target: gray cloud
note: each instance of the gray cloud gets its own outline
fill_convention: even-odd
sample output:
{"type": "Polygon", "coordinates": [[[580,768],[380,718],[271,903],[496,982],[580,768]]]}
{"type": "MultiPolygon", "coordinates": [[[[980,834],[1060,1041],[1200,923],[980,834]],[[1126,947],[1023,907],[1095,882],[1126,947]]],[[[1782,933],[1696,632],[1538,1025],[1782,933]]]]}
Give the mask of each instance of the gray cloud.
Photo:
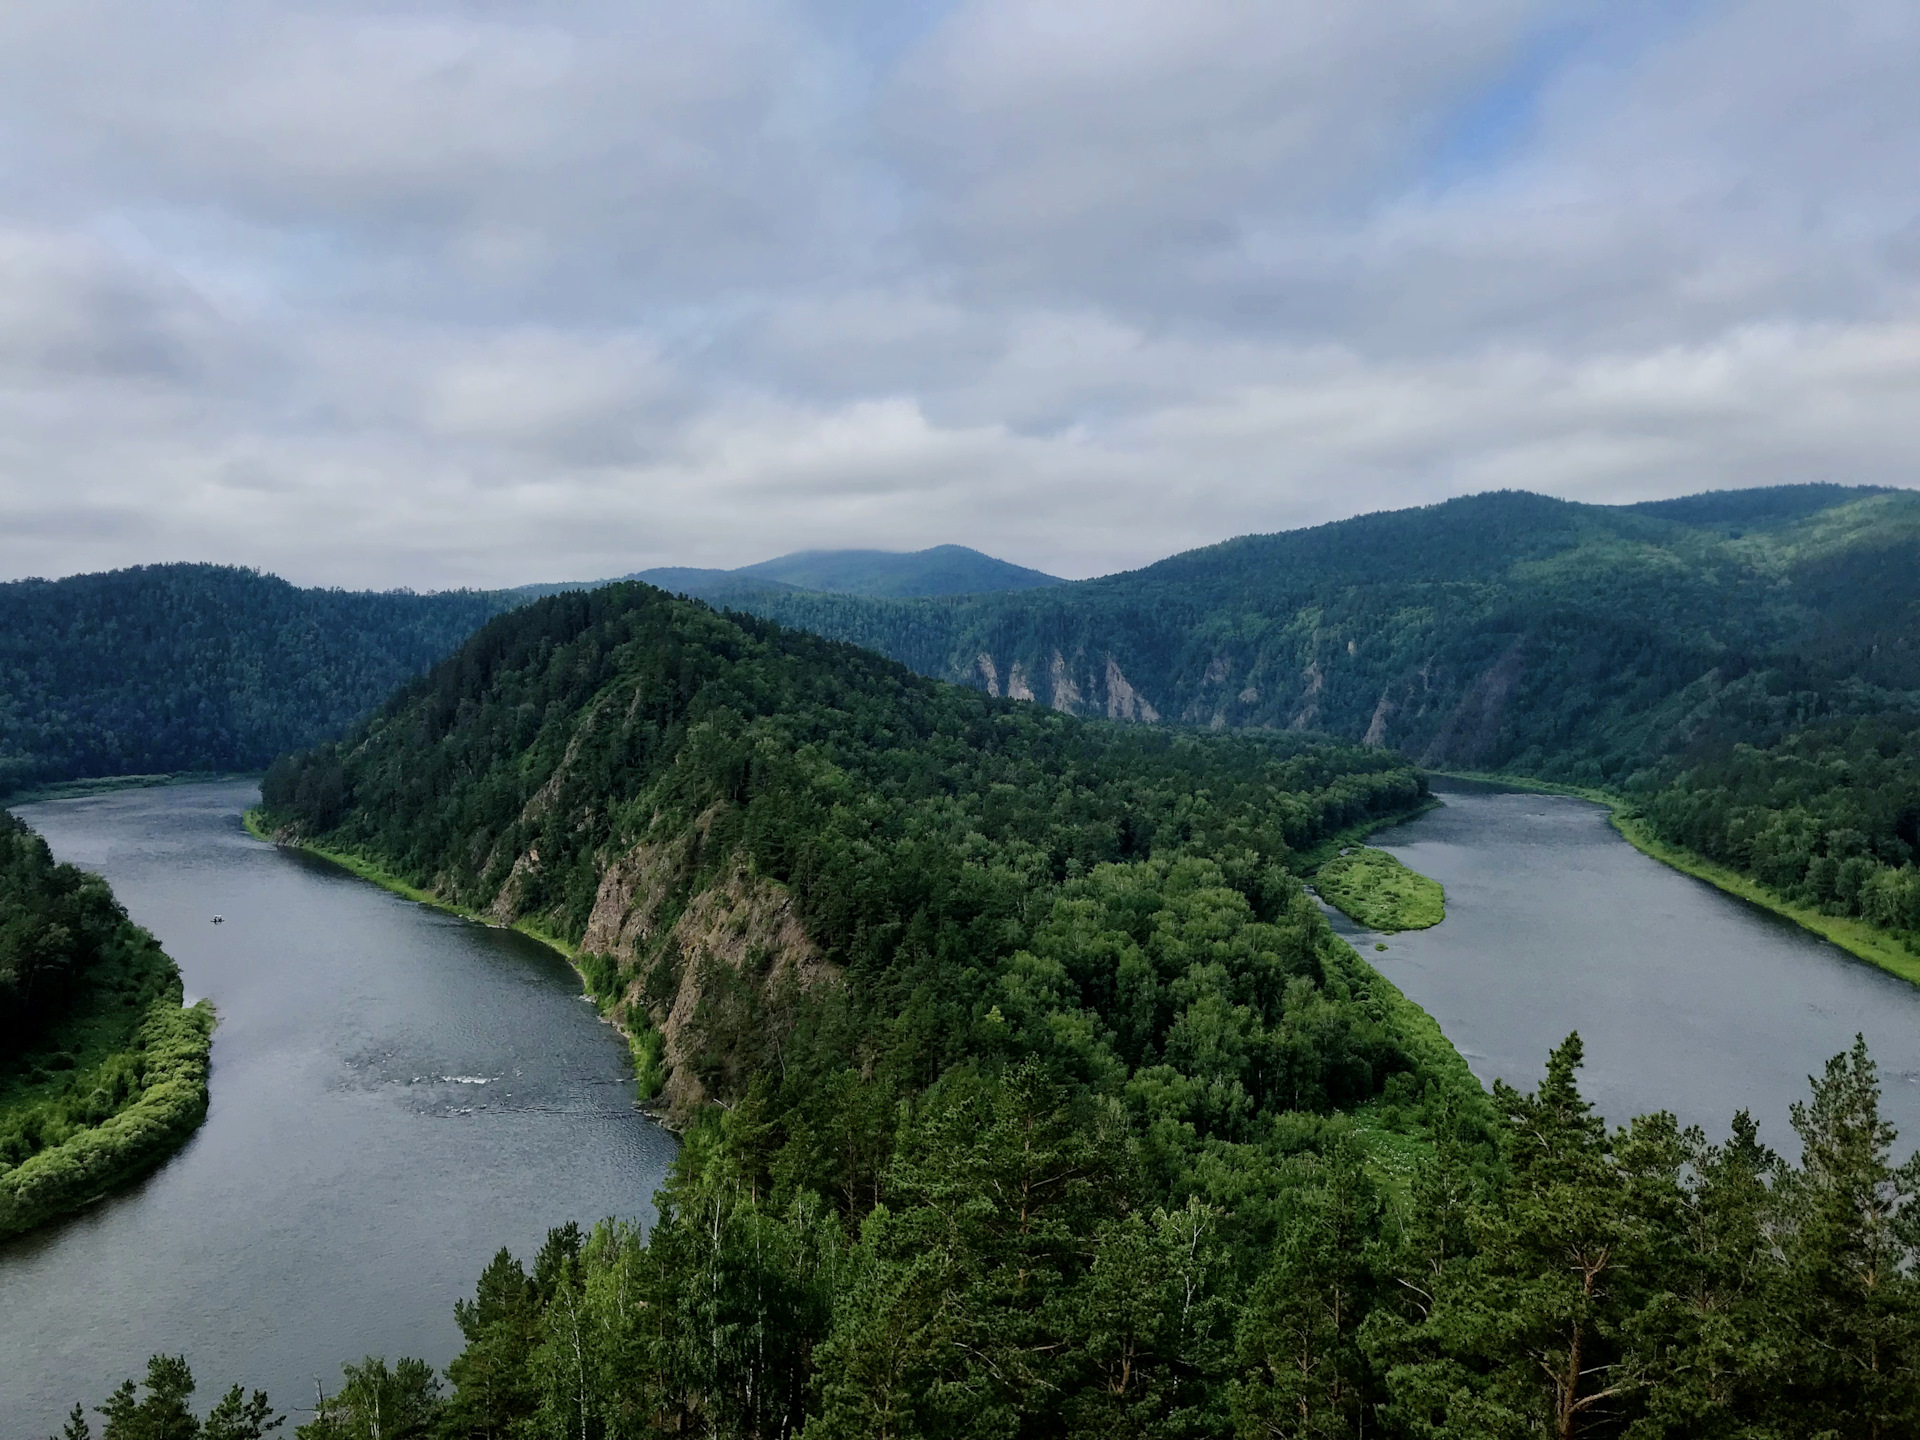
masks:
{"type": "Polygon", "coordinates": [[[1450,0],[1339,6],[1242,0],[960,0],[940,7],[733,0],[703,6],[14,0],[0,26],[0,574],[53,573],[174,557],[257,563],[305,581],[429,586],[607,574],[656,563],[740,563],[804,545],[968,543],[1064,574],[1098,573],[1237,534],[1507,484],[1602,501],[1803,478],[1917,483],[1920,362],[1920,12],[1881,0],[1668,4],[1450,0]]]}

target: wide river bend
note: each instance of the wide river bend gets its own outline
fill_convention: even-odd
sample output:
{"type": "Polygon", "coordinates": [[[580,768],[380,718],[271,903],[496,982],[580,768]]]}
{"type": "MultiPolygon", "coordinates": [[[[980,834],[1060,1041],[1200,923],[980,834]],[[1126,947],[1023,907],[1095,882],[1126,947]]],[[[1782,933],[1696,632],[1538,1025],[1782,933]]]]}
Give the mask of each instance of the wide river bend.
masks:
{"type": "MultiPolygon", "coordinates": [[[[60,857],[99,871],[180,963],[190,996],[211,995],[219,1007],[209,1121],[158,1174],[67,1222],[0,1247],[0,1436],[47,1435],[76,1398],[93,1405],[156,1350],[188,1354],[206,1391],[238,1378],[303,1419],[317,1378],[333,1382],[342,1359],[412,1353],[442,1365],[458,1347],[451,1308],[500,1244],[527,1255],[551,1224],[614,1215],[644,1219],[674,1150],[671,1137],[633,1110],[624,1047],[581,1000],[572,971],[541,945],[402,901],[323,862],[255,842],[239,825],[253,787],[227,784],[131,792],[20,808],[60,857]]],[[[1806,1094],[1806,1077],[1861,1030],[1873,1046],[1904,1152],[1920,1127],[1920,992],[1789,924],[1640,855],[1586,802],[1445,784],[1445,806],[1374,839],[1448,888],[1448,920],[1433,930],[1380,939],[1335,918],[1364,954],[1436,1017],[1481,1077],[1533,1086],[1550,1047],[1577,1027],[1587,1042],[1586,1091],[1613,1121],[1664,1107],[1720,1136],[1735,1109],[1750,1108],[1771,1144],[1792,1149],[1786,1106],[1806,1094]]]]}
{"type": "Polygon", "coordinates": [[[48,1435],[76,1399],[93,1406],[153,1352],[187,1353],[206,1403],[233,1380],[266,1390],[299,1424],[312,1406],[316,1377],[334,1388],[341,1363],[371,1353],[414,1354],[443,1365],[459,1346],[452,1310],[502,1244],[529,1259],[550,1225],[608,1217],[652,1219],[651,1199],[675,1151],[672,1137],[634,1109],[626,1046],[581,997],[578,979],[558,955],[521,935],[465,921],[395,897],[327,863],[253,840],[239,822],[258,790],[246,782],[132,791],[17,808],[61,858],[105,875],[135,920],[152,930],[181,967],[189,997],[211,996],[218,1008],[208,1121],[182,1151],[154,1176],[66,1221],[0,1246],[0,1436],[48,1435]]]}
{"type": "Polygon", "coordinates": [[[1632,848],[1612,827],[1605,809],[1587,801],[1436,780],[1444,806],[1369,839],[1446,887],[1447,919],[1431,930],[1375,937],[1334,912],[1335,928],[1438,1022],[1485,1084],[1498,1077],[1527,1090],[1539,1083],[1548,1050],[1577,1029],[1585,1047],[1584,1094],[1615,1124],[1662,1108],[1722,1139],[1736,1110],[1749,1109],[1770,1146],[1798,1156],[1787,1107],[1809,1094],[1808,1078],[1863,1032],[1880,1071],[1886,1113],[1900,1129],[1902,1155],[1920,1138],[1920,990],[1782,918],[1664,865],[1632,848]]]}

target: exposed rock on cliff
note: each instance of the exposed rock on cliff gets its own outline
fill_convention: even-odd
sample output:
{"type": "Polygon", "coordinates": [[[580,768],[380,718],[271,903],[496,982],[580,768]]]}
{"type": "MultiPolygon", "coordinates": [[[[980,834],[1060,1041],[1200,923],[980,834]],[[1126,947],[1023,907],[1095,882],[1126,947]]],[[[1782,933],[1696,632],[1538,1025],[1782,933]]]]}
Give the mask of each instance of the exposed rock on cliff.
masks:
{"type": "Polygon", "coordinates": [[[777,1065],[803,998],[823,985],[837,984],[840,976],[805,931],[786,888],[737,866],[687,898],[690,865],[704,825],[670,843],[639,845],[605,868],[580,949],[616,960],[621,981],[614,1018],[634,1026],[651,1026],[662,1036],[667,1073],[664,1099],[670,1119],[684,1120],[710,1099],[729,1101],[744,1092],[757,1059],[777,1065]]]}

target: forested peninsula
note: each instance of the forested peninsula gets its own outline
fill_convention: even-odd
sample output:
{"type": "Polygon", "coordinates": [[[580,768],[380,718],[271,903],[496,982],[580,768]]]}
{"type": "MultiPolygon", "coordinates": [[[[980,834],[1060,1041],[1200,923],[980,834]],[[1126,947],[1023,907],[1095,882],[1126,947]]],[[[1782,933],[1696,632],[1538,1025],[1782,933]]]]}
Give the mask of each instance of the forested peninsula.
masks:
{"type": "Polygon", "coordinates": [[[502,1251],[457,1313],[467,1344],[446,1379],[412,1362],[357,1364],[302,1436],[354,1436],[373,1413],[408,1416],[409,1433],[748,1436],[1334,1435],[1896,1436],[1920,1424],[1920,1308],[1909,1216],[1920,1168],[1892,1166],[1870,1058],[1840,1055],[1793,1118],[1805,1152],[1795,1165],[1766,1152],[1743,1116],[1719,1143],[1656,1114],[1609,1133],[1578,1094],[1579,1040],[1557,1050],[1536,1093],[1482,1092],[1436,1029],[1330,932],[1293,870],[1327,836],[1421,803],[1420,775],[1388,752],[1281,735],[1203,736],[1089,722],[928,681],[875,655],[631,586],[554,598],[498,620],[341,741],[277,761],[263,789],[267,825],[502,922],[527,922],[572,944],[600,1004],[658,1042],[666,1108],[686,1137],[654,1227],[557,1228],[529,1270],[502,1251]]]}
{"type": "MultiPolygon", "coordinates": [[[[1634,821],[1645,848],[1792,915],[1900,974],[1920,975],[1912,805],[1857,801],[1865,769],[1904,796],[1913,789],[1896,731],[1920,709],[1920,502],[1914,492],[1797,484],[1626,506],[1583,505],[1520,492],[1487,494],[1203,548],[1127,573],[1067,584],[953,546],[904,557],[860,552],[790,557],[737,571],[650,571],[662,584],[883,653],[924,674],[1069,713],[1165,727],[1310,733],[1405,753],[1427,769],[1499,774],[1598,792],[1634,821]],[[1788,798],[1759,836],[1755,794],[1788,798]],[[1850,750],[1866,726],[1876,757],[1850,750]]],[[[82,776],[261,768],[276,754],[336,734],[494,615],[558,587],[424,596],[299,590],[266,576],[209,566],[168,566],[0,587],[0,790],[82,776]]]]}
{"type": "Polygon", "coordinates": [[[44,841],[11,815],[0,815],[0,1238],[33,1228],[157,1166],[190,1135],[206,1114],[208,1061],[214,1016],[207,1001],[185,1008],[179,971],[147,932],[131,923],[103,880],[52,860],[44,841]]]}
{"type": "Polygon", "coordinates": [[[1909,737],[1920,708],[1920,494],[1802,484],[1625,506],[1582,505],[1519,492],[1489,494],[1205,547],[1126,574],[1027,592],[932,601],[744,591],[732,603],[797,626],[871,646],[926,673],[1060,709],[1155,726],[1306,731],[1401,750],[1425,767],[1555,783],[1600,794],[1643,828],[1650,852],[1689,867],[1726,866],[1741,890],[1909,978],[1920,976],[1920,873],[1913,864],[1920,804],[1909,737]]]}

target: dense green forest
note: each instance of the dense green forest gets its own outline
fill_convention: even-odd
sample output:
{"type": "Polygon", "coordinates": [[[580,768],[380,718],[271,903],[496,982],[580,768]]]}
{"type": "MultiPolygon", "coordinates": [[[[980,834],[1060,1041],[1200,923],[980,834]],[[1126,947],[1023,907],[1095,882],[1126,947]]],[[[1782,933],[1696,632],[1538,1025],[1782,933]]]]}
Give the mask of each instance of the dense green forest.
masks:
{"type": "Polygon", "coordinates": [[[1920,708],[1920,494],[1804,484],[1618,507],[1575,504],[1524,493],[1489,494],[1190,551],[1136,572],[1036,592],[949,600],[880,600],[762,589],[729,594],[728,604],[877,649],[924,672],[1078,713],[1192,727],[1306,730],[1399,749],[1431,768],[1494,772],[1610,790],[1641,805],[1656,835],[1740,870],[1789,902],[1862,918],[1918,943],[1920,880],[1911,868],[1912,826],[1843,773],[1852,764],[1904,793],[1900,760],[1839,754],[1835,735],[1897,732],[1920,708]]]}
{"type": "Polygon", "coordinates": [[[1587,785],[1627,785],[1694,751],[1738,740],[1762,745],[1821,717],[1914,708],[1920,689],[1920,495],[1808,484],[1632,506],[1583,505],[1520,492],[1489,494],[1211,546],[1129,573],[1032,592],[942,601],[763,593],[733,602],[786,623],[875,648],[923,672],[1083,713],[1207,726],[1307,729],[1396,748],[1433,767],[1512,772],[1587,785]]]}
{"type": "Polygon", "coordinates": [[[502,1251],[457,1314],[467,1344],[442,1381],[416,1362],[354,1364],[302,1436],[364,1436],[372,1413],[408,1418],[381,1434],[839,1436],[1896,1436],[1920,1424],[1920,1301],[1913,1272],[1920,1166],[1894,1167],[1866,1053],[1839,1056],[1794,1118],[1804,1155],[1787,1165],[1761,1148],[1744,1116],[1718,1145],[1657,1115],[1610,1134],[1578,1096],[1578,1038],[1555,1053],[1537,1093],[1481,1092],[1437,1031],[1331,934],[1292,873],[1310,846],[1423,797],[1418,777],[1390,754],[1282,735],[1209,737],[1087,722],[928,682],[874,656],[630,586],[551,600],[496,622],[341,742],[276,762],[264,789],[271,824],[463,905],[570,940],[602,1006],[655,1036],[685,1143],[653,1228],[557,1229],[529,1268],[502,1251]]]}
{"type": "MultiPolygon", "coordinates": [[[[1494,1162],[1445,1127],[1402,1184],[1384,1184],[1350,1129],[1291,1121],[1295,1138],[1256,1188],[1177,1203],[1155,1186],[1138,1131],[1077,1112],[1087,1099],[1042,1078],[1040,1065],[952,1072],[885,1118],[874,1193],[849,1203],[799,1187],[779,1167],[781,1123],[765,1105],[740,1106],[690,1136],[648,1233],[618,1222],[553,1230],[529,1268],[503,1249],[455,1311],[466,1344],[443,1379],[419,1360],[351,1362],[297,1440],[463,1440],[515,1436],[915,1437],[1126,1436],[1691,1440],[1894,1440],[1920,1431],[1919,1164],[1891,1165],[1876,1075],[1863,1046],[1834,1059],[1792,1116],[1802,1157],[1788,1164],[1762,1146],[1744,1114],[1717,1145],[1659,1113],[1608,1133],[1579,1094],[1577,1036],[1554,1053],[1535,1093],[1495,1085],[1499,1147],[1494,1162]]],[[[142,1395],[131,1379],[103,1405],[104,1440],[257,1440],[277,1422],[265,1397],[230,1389],[202,1426],[185,1404],[193,1382],[183,1359],[153,1358],[142,1395]]],[[[60,1440],[92,1440],[78,1405],[60,1440]]]]}
{"type": "Polygon", "coordinates": [[[519,601],[507,595],[461,592],[432,595],[303,589],[253,571],[207,565],[163,565],[72,577],[0,583],[0,796],[34,783],[103,775],[261,769],[277,754],[337,732],[459,644],[486,619],[519,601]]]}
{"type": "Polygon", "coordinates": [[[1920,781],[1920,714],[1911,713],[1830,721],[1790,734],[1769,747],[1741,745],[1687,770],[1644,802],[1643,815],[1660,837],[1751,875],[1792,903],[1865,920],[1905,937],[1910,950],[1920,943],[1920,781]]]}
{"type": "Polygon", "coordinates": [[[148,933],[131,923],[101,879],[53,860],[44,842],[11,815],[0,814],[0,1236],[27,1229],[158,1163],[189,1134],[205,1114],[207,1056],[213,1016],[207,1004],[183,1009],[179,972],[148,933]]]}

